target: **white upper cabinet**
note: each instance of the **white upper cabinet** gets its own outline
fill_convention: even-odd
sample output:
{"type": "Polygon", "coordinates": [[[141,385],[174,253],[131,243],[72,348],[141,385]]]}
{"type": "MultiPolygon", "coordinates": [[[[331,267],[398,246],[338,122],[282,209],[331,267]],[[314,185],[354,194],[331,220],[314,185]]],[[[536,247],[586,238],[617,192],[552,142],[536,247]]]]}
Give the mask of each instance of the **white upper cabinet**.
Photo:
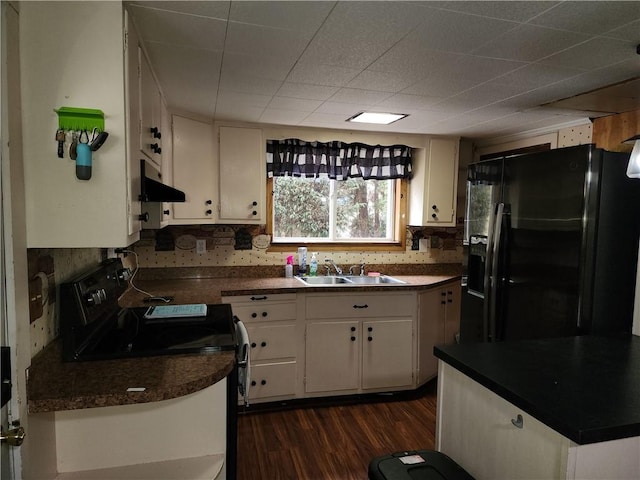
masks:
{"type": "Polygon", "coordinates": [[[215,187],[217,178],[214,160],[214,137],[212,124],[198,121],[181,116],[173,115],[173,186],[185,193],[186,199],[185,203],[173,203],[173,219],[170,223],[181,224],[190,224],[215,223],[217,215],[215,203],[217,197],[215,187]]]}
{"type": "Polygon", "coordinates": [[[219,171],[220,175],[219,212],[219,223],[236,223],[257,224],[265,222],[266,174],[266,148],[261,129],[254,128],[219,126],[219,171]]]}
{"type": "Polygon", "coordinates": [[[140,130],[139,134],[140,144],[140,150],[152,161],[162,170],[162,136],[164,132],[162,130],[162,97],[145,54],[139,47],[140,95],[140,130]]]}
{"type": "Polygon", "coordinates": [[[431,138],[423,159],[418,157],[413,165],[413,177],[410,183],[409,225],[418,226],[455,226],[456,217],[457,180],[459,156],[459,139],[431,138]]]}
{"type": "Polygon", "coordinates": [[[131,158],[129,131],[130,96],[128,90],[130,48],[125,40],[127,20],[121,2],[22,2],[20,6],[20,45],[25,193],[27,244],[30,248],[75,248],[124,247],[139,239],[139,169],[132,162],[139,164],[139,158],[131,158]],[[90,180],[77,179],[76,162],[69,158],[69,142],[65,143],[64,158],[58,158],[55,137],[59,119],[54,110],[64,106],[102,110],[105,118],[105,129],[110,135],[100,149],[92,153],[92,171],[90,180]]]}

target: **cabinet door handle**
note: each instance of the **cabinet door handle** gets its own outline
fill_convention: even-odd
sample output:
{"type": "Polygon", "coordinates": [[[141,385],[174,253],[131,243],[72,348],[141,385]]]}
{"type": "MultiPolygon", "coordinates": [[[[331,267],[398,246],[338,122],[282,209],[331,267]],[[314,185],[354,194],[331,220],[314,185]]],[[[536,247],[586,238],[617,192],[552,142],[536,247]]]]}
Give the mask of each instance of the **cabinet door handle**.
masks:
{"type": "Polygon", "coordinates": [[[257,201],[253,201],[252,204],[252,206],[257,206],[258,205],[257,201]]]}
{"type": "Polygon", "coordinates": [[[266,380],[261,380],[261,385],[266,385],[267,381],[266,383],[266,380]]]}
{"type": "Polygon", "coordinates": [[[356,327],[354,326],[353,326],[349,329],[353,332],[357,331],[356,330],[356,327]]]}
{"type": "Polygon", "coordinates": [[[212,214],[212,210],[210,209],[206,210],[206,215],[210,215],[212,214]]]}
{"type": "Polygon", "coordinates": [[[351,336],[351,341],[354,342],[356,341],[356,337],[355,336],[351,336]]]}
{"type": "Polygon", "coordinates": [[[368,305],[367,304],[361,305],[356,305],[358,304],[352,306],[354,307],[352,308],[357,309],[364,309],[368,308],[368,305]]]}
{"type": "Polygon", "coordinates": [[[251,345],[252,348],[256,348],[257,344],[254,342],[252,342],[251,345]]]}
{"type": "Polygon", "coordinates": [[[517,419],[511,419],[511,423],[517,428],[522,429],[523,427],[523,418],[521,414],[518,414],[516,418],[517,419]]]}
{"type": "Polygon", "coordinates": [[[267,343],[263,341],[262,343],[261,341],[261,347],[266,347],[267,345],[267,343]]]}
{"type": "Polygon", "coordinates": [[[253,312],[251,315],[252,318],[256,318],[257,317],[257,313],[253,312]]]}
{"type": "Polygon", "coordinates": [[[261,315],[263,316],[261,317],[267,317],[268,315],[269,314],[265,311],[263,311],[261,315]]]}
{"type": "Polygon", "coordinates": [[[370,336],[368,338],[369,343],[370,342],[374,339],[370,336]]]}

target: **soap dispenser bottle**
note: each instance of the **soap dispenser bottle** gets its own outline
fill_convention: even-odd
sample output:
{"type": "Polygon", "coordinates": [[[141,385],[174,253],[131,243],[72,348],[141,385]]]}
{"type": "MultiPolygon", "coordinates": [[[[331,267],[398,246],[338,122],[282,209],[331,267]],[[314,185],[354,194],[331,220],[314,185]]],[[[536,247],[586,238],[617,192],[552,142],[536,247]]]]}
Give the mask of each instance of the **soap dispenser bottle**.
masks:
{"type": "Polygon", "coordinates": [[[317,252],[313,252],[312,255],[309,266],[309,275],[312,276],[316,276],[317,274],[318,263],[317,260],[317,252]]]}
{"type": "Polygon", "coordinates": [[[287,262],[285,266],[285,277],[288,278],[292,278],[293,276],[293,255],[289,255],[291,256],[287,256],[287,262]]]}

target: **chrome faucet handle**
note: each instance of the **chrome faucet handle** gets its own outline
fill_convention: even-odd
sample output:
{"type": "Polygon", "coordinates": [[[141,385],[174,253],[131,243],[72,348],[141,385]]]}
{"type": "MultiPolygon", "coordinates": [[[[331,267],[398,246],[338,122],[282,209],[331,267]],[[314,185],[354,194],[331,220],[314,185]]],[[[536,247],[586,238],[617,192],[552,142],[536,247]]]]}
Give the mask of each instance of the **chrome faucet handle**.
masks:
{"type": "Polygon", "coordinates": [[[358,265],[353,265],[349,267],[349,275],[353,276],[354,274],[354,269],[358,267],[358,265]]]}
{"type": "Polygon", "coordinates": [[[362,262],[360,265],[360,276],[364,276],[365,274],[365,262],[362,262]]]}
{"type": "Polygon", "coordinates": [[[333,260],[329,258],[325,258],[325,262],[328,263],[333,266],[337,274],[338,275],[342,275],[343,273],[342,269],[336,265],[334,261],[333,260]]]}

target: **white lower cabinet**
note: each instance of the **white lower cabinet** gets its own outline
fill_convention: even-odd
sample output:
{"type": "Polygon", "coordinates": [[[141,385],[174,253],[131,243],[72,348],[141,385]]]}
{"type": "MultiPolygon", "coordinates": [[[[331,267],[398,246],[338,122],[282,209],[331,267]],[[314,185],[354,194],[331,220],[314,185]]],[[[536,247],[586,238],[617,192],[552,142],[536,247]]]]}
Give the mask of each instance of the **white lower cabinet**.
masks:
{"type": "Polygon", "coordinates": [[[438,362],[433,353],[434,346],[454,344],[456,335],[459,331],[460,325],[460,310],[461,288],[460,280],[456,280],[422,292],[418,294],[419,305],[418,322],[418,385],[423,384],[437,375],[438,369],[438,362]]]}
{"type": "Polygon", "coordinates": [[[246,326],[250,344],[251,375],[249,391],[249,401],[257,403],[285,399],[295,396],[298,382],[298,349],[304,338],[298,332],[296,294],[278,294],[276,295],[256,295],[223,297],[222,302],[231,304],[233,312],[246,326]]]}
{"type": "Polygon", "coordinates": [[[306,328],[305,393],[352,393],[412,388],[414,384],[415,351],[413,334],[416,314],[416,293],[390,293],[374,294],[308,294],[306,300],[306,328]]]}
{"type": "Polygon", "coordinates": [[[619,479],[640,478],[640,462],[637,455],[640,450],[640,439],[636,437],[585,445],[578,445],[538,420],[444,362],[440,361],[438,377],[438,397],[436,435],[436,448],[453,459],[477,480],[502,479],[619,479]]]}

